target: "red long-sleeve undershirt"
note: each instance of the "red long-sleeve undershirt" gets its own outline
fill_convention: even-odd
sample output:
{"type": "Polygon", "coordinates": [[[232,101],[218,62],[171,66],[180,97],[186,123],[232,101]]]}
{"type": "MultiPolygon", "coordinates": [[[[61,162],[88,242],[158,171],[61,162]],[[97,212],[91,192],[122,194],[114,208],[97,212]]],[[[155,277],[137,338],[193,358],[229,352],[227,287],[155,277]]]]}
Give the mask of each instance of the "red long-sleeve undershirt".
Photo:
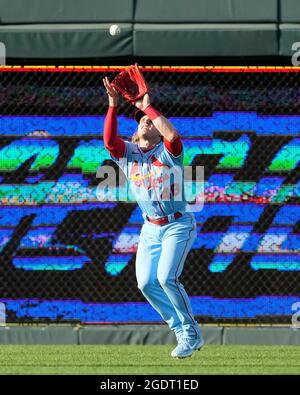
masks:
{"type": "Polygon", "coordinates": [[[163,140],[166,148],[172,155],[176,157],[180,155],[182,151],[182,142],[180,136],[179,136],[176,138],[171,142],[165,139],[163,140]]]}
{"type": "Polygon", "coordinates": [[[118,159],[124,157],[125,151],[125,143],[117,134],[117,108],[110,106],[107,113],[104,124],[104,144],[106,148],[110,153],[113,156],[118,159]]]}
{"type": "MultiPolygon", "coordinates": [[[[104,144],[106,148],[110,153],[113,156],[118,159],[124,157],[125,151],[125,143],[117,134],[117,107],[109,107],[105,120],[104,125],[104,144]]],[[[180,136],[179,136],[171,142],[165,139],[163,139],[166,149],[174,156],[179,156],[182,151],[182,142],[180,136]]],[[[147,149],[143,150],[147,152],[147,149]]]]}

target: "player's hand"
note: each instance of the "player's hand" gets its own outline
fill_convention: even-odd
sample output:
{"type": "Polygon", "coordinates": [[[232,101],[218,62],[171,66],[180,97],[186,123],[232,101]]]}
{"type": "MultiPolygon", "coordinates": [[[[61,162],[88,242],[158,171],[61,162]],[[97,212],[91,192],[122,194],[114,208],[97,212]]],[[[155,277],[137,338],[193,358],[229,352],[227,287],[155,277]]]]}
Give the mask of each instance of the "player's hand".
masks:
{"type": "Polygon", "coordinates": [[[103,83],[107,93],[109,100],[109,104],[110,106],[114,106],[116,107],[118,103],[118,93],[115,88],[111,85],[107,77],[106,76],[103,80],[103,83]]]}
{"type": "Polygon", "coordinates": [[[148,93],[146,93],[142,98],[137,100],[134,104],[135,106],[141,110],[143,110],[151,104],[150,98],[148,93]]]}

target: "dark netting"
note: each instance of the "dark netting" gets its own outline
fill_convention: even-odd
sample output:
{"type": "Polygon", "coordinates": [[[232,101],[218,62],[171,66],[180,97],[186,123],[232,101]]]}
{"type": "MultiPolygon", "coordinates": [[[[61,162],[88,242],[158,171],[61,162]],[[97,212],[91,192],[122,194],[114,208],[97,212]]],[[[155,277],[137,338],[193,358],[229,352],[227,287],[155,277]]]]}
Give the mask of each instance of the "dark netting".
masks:
{"type": "MultiPolygon", "coordinates": [[[[134,266],[135,256],[142,219],[141,214],[134,201],[99,201],[96,191],[100,180],[96,176],[97,168],[107,165],[115,167],[119,184],[124,185],[125,181],[103,147],[103,122],[107,107],[107,97],[102,85],[103,76],[114,78],[118,72],[104,69],[84,72],[14,71],[0,73],[0,231],[1,271],[0,300],[7,306],[7,322],[151,322],[160,320],[137,289],[134,266]]],[[[185,165],[193,166],[193,179],[196,166],[204,166],[204,184],[205,202],[203,210],[195,213],[198,226],[198,237],[188,257],[181,279],[191,297],[194,312],[201,322],[218,322],[292,323],[293,305],[300,300],[300,118],[299,72],[254,72],[176,71],[145,68],[144,75],[149,84],[153,105],[171,119],[182,135],[185,149],[185,165]]],[[[121,100],[118,111],[119,133],[129,140],[137,127],[133,117],[134,107],[121,100]]]]}

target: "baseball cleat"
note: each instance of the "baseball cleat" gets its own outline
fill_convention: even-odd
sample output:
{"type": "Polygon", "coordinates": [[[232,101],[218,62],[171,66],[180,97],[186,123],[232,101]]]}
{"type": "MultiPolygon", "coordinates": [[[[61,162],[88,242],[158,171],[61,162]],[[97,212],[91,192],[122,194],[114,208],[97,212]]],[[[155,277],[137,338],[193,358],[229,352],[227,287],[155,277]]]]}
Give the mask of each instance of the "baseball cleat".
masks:
{"type": "Polygon", "coordinates": [[[195,344],[195,350],[196,350],[200,351],[204,344],[205,343],[203,338],[201,337],[199,340],[198,338],[195,344]]]}
{"type": "Polygon", "coordinates": [[[180,359],[191,357],[193,353],[197,350],[200,351],[200,350],[204,344],[204,341],[202,337],[200,338],[195,339],[183,338],[183,337],[179,339],[177,347],[170,353],[173,358],[180,359]]]}

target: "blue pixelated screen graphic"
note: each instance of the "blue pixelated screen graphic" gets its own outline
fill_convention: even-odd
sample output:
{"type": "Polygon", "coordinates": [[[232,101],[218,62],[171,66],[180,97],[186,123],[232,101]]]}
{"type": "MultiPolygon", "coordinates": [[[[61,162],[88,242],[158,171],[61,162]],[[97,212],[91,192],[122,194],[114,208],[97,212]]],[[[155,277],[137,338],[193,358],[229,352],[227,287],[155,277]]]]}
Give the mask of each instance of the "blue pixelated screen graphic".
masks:
{"type": "MultiPolygon", "coordinates": [[[[101,202],[97,197],[96,169],[111,162],[102,142],[104,116],[25,116],[0,116],[0,133],[0,242],[1,262],[6,280],[5,295],[1,300],[15,319],[94,322],[161,322],[160,317],[143,298],[137,288],[134,272],[134,261],[143,219],[135,200],[101,202]],[[42,137],[35,131],[45,131],[42,137]]],[[[215,112],[209,117],[175,117],[170,119],[183,136],[185,166],[205,163],[204,208],[195,214],[197,225],[197,238],[187,260],[182,280],[191,297],[194,314],[212,321],[220,319],[254,319],[259,316],[288,317],[292,314],[292,304],[299,301],[300,257],[300,115],[264,116],[251,112],[215,112]]],[[[118,116],[119,135],[129,139],[136,129],[135,120],[123,116],[118,116]]]]}

